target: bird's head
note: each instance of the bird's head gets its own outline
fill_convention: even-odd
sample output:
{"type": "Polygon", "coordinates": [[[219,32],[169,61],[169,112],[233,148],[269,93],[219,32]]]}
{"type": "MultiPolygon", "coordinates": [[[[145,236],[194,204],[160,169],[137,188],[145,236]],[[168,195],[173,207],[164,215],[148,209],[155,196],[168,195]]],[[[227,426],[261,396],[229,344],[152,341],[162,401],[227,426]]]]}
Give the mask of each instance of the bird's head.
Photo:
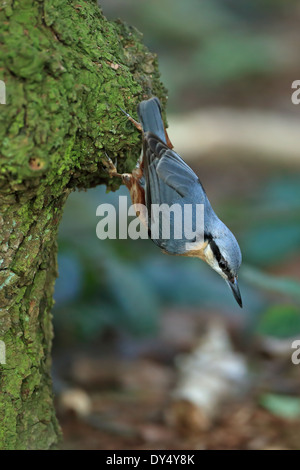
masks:
{"type": "Polygon", "coordinates": [[[226,226],[223,223],[217,233],[207,235],[206,238],[207,243],[203,253],[204,259],[216,272],[222,276],[230,288],[238,304],[242,309],[242,301],[237,279],[238,277],[238,271],[240,267],[242,259],[241,251],[237,241],[234,236],[226,226]]]}

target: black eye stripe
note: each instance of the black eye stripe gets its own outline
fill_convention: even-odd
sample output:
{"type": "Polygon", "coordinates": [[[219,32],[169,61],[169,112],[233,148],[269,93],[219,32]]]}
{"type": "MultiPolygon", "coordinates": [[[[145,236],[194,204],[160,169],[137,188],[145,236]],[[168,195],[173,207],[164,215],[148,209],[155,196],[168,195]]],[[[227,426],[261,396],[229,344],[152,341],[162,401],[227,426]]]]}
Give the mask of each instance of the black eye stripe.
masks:
{"type": "Polygon", "coordinates": [[[222,270],[228,277],[230,279],[233,277],[226,261],[222,256],[218,247],[214,241],[211,237],[212,236],[208,236],[207,238],[209,241],[210,246],[217,261],[219,265],[219,266],[222,270]]]}
{"type": "Polygon", "coordinates": [[[215,257],[219,264],[221,263],[222,257],[218,247],[217,246],[215,242],[211,239],[209,242],[211,248],[215,257]]]}

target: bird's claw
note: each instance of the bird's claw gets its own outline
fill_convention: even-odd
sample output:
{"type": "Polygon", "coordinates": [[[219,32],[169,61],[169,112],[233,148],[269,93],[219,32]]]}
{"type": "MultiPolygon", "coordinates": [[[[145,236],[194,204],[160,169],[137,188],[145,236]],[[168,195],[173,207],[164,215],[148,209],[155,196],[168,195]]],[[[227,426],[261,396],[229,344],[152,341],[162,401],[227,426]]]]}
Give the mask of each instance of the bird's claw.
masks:
{"type": "Polygon", "coordinates": [[[119,109],[125,114],[129,121],[131,121],[136,128],[141,132],[142,132],[142,125],[133,118],[131,117],[129,113],[128,113],[122,108],[118,105],[119,109]]]}
{"type": "Polygon", "coordinates": [[[104,171],[108,173],[110,177],[119,176],[120,176],[117,171],[117,166],[116,168],[117,162],[117,157],[114,164],[111,158],[110,158],[106,152],[105,153],[106,157],[106,161],[104,161],[104,171]]]}

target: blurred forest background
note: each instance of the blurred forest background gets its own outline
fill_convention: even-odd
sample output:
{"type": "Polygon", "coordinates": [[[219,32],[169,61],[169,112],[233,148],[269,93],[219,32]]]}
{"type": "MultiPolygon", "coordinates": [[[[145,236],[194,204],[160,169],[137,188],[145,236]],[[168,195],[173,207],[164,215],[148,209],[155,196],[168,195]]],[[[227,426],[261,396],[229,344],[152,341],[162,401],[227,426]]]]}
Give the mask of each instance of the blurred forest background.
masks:
{"type": "Polygon", "coordinates": [[[164,256],[150,240],[98,240],[96,236],[96,207],[103,202],[118,204],[118,196],[127,194],[126,188],[106,194],[104,186],[69,196],[59,235],[59,277],[56,283],[54,316],[55,332],[53,371],[57,397],[57,406],[65,437],[64,448],[103,449],[300,448],[300,377],[300,367],[291,363],[292,341],[300,337],[300,150],[299,142],[300,107],[291,103],[292,81],[299,79],[300,5],[296,0],[211,0],[207,2],[196,0],[127,0],[102,0],[100,5],[108,19],[120,18],[144,33],[144,43],[157,55],[163,80],[169,95],[167,111],[170,138],[176,149],[197,173],[215,210],[236,236],[242,249],[243,259],[239,280],[244,306],[241,311],[223,280],[201,261],[164,256]]]}

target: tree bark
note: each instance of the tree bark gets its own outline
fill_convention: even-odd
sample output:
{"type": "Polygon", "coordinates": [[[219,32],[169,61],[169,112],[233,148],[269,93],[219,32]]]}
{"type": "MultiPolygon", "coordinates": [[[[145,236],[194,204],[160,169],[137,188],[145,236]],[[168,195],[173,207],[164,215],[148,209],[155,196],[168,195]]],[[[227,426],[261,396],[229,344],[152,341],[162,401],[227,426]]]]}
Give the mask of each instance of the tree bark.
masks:
{"type": "Polygon", "coordinates": [[[140,136],[134,127],[130,126],[118,106],[135,115],[136,104],[142,99],[155,94],[164,100],[165,91],[159,80],[156,59],[141,43],[141,34],[120,22],[108,22],[95,1],[42,0],[0,1],[0,78],[6,85],[6,104],[0,104],[0,238],[0,340],[4,342],[6,351],[6,363],[0,365],[0,449],[48,449],[56,446],[60,437],[60,430],[55,416],[50,375],[52,330],[51,315],[53,287],[57,273],[56,256],[57,252],[56,237],[65,202],[70,192],[76,188],[86,188],[101,184],[116,188],[116,183],[109,179],[105,171],[106,153],[113,159],[118,158],[118,171],[131,171],[140,152],[140,136]]]}

